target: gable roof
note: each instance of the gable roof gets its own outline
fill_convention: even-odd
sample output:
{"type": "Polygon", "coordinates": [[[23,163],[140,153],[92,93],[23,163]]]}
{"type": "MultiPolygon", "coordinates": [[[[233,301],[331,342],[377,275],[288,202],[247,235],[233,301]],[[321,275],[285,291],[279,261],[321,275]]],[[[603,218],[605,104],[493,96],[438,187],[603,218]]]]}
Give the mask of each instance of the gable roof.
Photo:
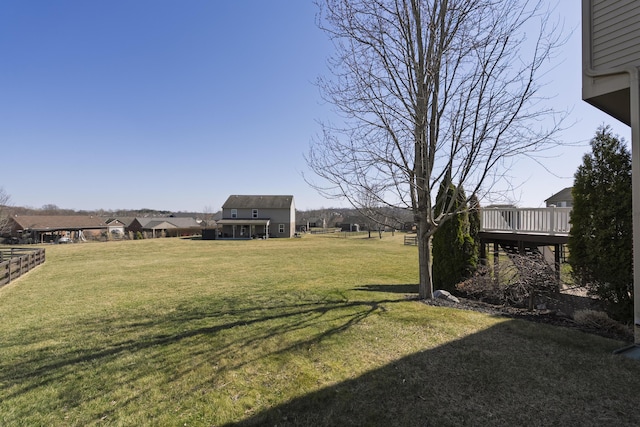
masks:
{"type": "Polygon", "coordinates": [[[148,222],[144,227],[144,228],[149,229],[170,229],[177,228],[176,226],[166,221],[162,220],[155,220],[148,222]]]}
{"type": "Polygon", "coordinates": [[[137,218],[135,217],[108,217],[110,218],[106,218],[105,223],[109,224],[113,221],[118,221],[122,223],[125,227],[127,227],[137,218]]]}
{"type": "Polygon", "coordinates": [[[198,228],[202,226],[195,218],[189,217],[183,217],[179,218],[173,217],[138,217],[136,219],[141,226],[141,227],[150,229],[154,228],[158,228],[159,223],[164,223],[169,224],[172,226],[164,228],[198,228]]]}
{"type": "Polygon", "coordinates": [[[222,206],[223,209],[260,209],[258,208],[267,209],[290,209],[293,204],[293,195],[231,195],[222,206]]]}
{"type": "Polygon", "coordinates": [[[556,193],[547,199],[546,198],[545,203],[548,203],[558,201],[571,201],[573,200],[572,193],[572,187],[567,187],[556,193]]]}
{"type": "Polygon", "coordinates": [[[61,215],[15,215],[10,218],[23,230],[53,230],[89,229],[106,228],[106,223],[99,216],[81,216],[73,215],[69,216],[61,215]]]}

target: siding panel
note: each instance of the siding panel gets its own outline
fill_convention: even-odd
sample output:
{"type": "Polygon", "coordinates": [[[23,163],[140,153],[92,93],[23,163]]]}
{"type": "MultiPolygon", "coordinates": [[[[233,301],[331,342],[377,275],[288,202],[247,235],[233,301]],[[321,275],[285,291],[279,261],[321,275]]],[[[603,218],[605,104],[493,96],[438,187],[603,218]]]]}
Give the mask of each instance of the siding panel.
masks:
{"type": "Polygon", "coordinates": [[[620,0],[616,1],[606,0],[593,0],[591,22],[593,34],[592,45],[592,67],[597,70],[614,68],[629,65],[640,65],[640,8],[637,0],[620,0]]]}

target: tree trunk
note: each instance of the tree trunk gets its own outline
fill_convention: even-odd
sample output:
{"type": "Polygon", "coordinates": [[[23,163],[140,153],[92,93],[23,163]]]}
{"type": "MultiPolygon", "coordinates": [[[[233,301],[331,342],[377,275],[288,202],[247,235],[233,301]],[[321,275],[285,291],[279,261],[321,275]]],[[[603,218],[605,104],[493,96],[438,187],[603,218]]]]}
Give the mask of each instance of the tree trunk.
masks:
{"type": "Polygon", "coordinates": [[[427,230],[427,226],[426,221],[421,221],[418,225],[417,241],[418,245],[419,271],[419,295],[420,299],[431,299],[433,296],[432,271],[431,258],[431,235],[427,230]]]}

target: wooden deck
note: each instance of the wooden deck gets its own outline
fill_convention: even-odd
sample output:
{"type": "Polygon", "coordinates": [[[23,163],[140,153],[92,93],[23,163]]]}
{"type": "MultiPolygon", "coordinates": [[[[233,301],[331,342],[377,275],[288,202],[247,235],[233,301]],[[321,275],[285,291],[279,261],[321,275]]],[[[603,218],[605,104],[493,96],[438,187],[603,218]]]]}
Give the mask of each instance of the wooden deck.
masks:
{"type": "Polygon", "coordinates": [[[488,246],[493,245],[493,251],[494,262],[498,262],[498,255],[500,248],[507,252],[524,254],[533,253],[541,253],[548,264],[553,266],[558,280],[560,276],[560,265],[565,256],[564,246],[568,241],[570,229],[570,222],[571,208],[564,208],[550,207],[548,208],[485,208],[481,209],[480,252],[481,259],[486,259],[488,246]]]}
{"type": "Polygon", "coordinates": [[[550,207],[548,208],[483,208],[481,211],[481,219],[482,223],[481,228],[482,232],[499,233],[522,234],[540,234],[545,235],[568,236],[570,229],[570,220],[571,208],[567,208],[550,207]]]}
{"type": "Polygon", "coordinates": [[[570,220],[571,208],[548,207],[550,208],[482,208],[481,213],[481,227],[480,236],[486,243],[501,241],[522,242],[542,245],[546,244],[551,245],[567,243],[570,229],[570,220]]]}

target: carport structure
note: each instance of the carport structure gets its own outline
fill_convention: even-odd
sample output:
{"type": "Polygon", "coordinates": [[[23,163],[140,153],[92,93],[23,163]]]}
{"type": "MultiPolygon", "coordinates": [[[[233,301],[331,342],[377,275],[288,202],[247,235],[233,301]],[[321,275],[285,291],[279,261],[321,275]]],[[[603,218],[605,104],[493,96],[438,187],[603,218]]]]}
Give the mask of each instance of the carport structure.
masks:
{"type": "Polygon", "coordinates": [[[9,227],[11,237],[23,243],[39,243],[56,242],[62,237],[66,237],[72,240],[83,240],[85,235],[98,236],[107,231],[108,227],[102,218],[96,216],[58,215],[16,215],[9,218],[9,227]]]}

